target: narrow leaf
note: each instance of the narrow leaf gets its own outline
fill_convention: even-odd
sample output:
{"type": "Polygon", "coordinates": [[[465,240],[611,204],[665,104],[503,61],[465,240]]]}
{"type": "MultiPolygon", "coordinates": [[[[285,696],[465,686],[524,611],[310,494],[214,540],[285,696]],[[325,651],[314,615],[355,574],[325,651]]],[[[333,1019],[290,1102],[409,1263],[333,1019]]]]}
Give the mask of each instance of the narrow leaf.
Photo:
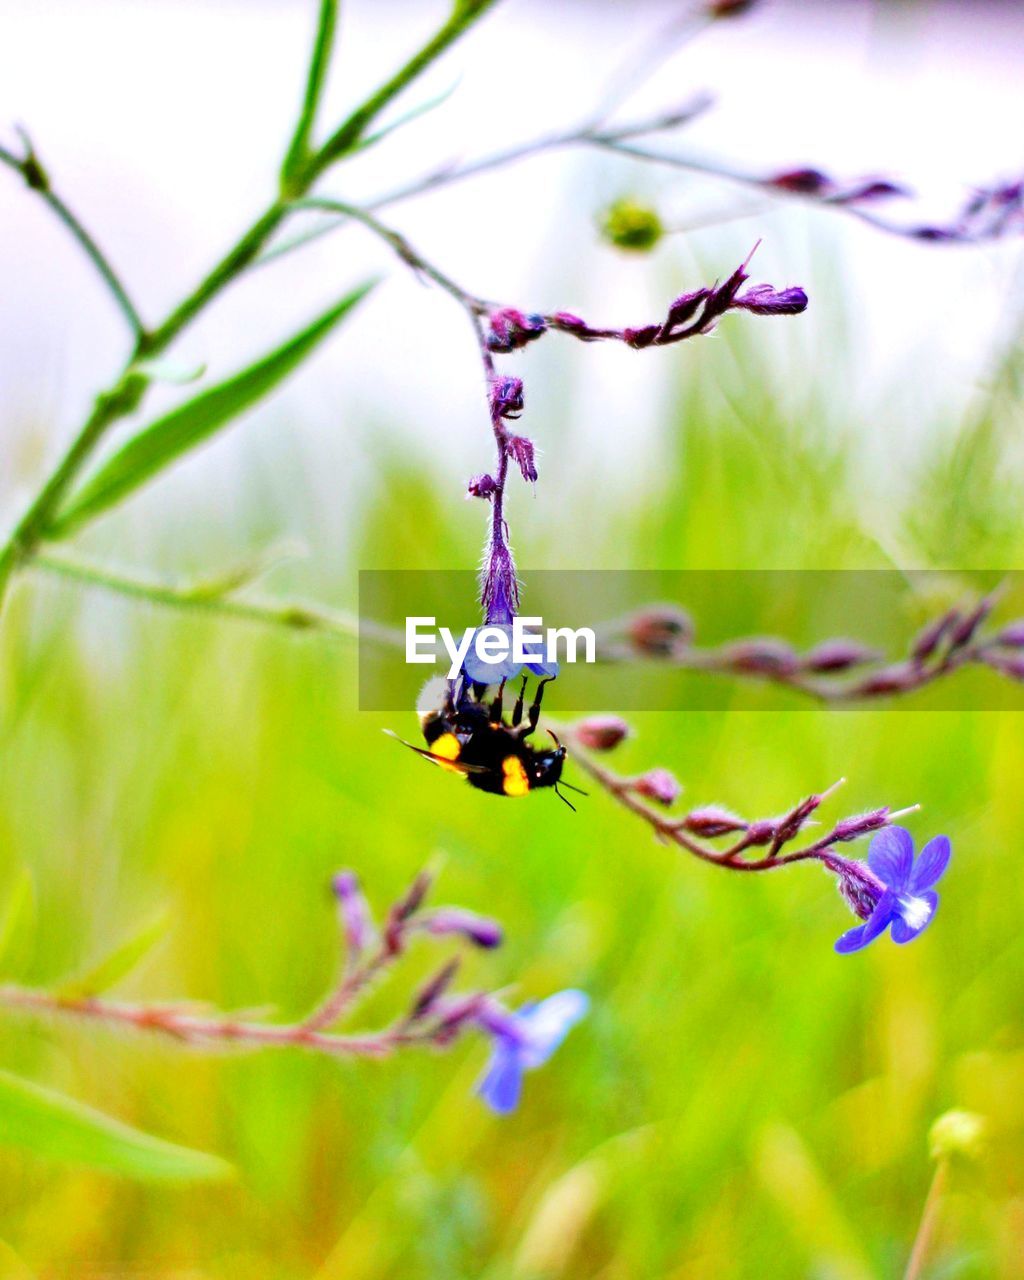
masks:
{"type": "Polygon", "coordinates": [[[148,921],[84,974],[61,987],[58,993],[63,997],[78,997],[98,995],[114,986],[130,973],[165,935],[169,925],[169,916],[165,910],[148,921]]]}
{"type": "Polygon", "coordinates": [[[0,917],[0,975],[11,976],[18,972],[27,956],[34,935],[36,915],[36,899],[34,881],[29,871],[23,868],[15,882],[0,917]]]}
{"type": "Polygon", "coordinates": [[[62,538],[87,521],[116,504],[184,454],[196,447],[268,394],[313,351],[322,340],[340,323],[373,287],[373,281],[355,289],[320,318],[259,361],[225,381],[205,391],[142,430],[107,461],[70,500],[46,532],[49,538],[62,538]]]}
{"type": "Polygon", "coordinates": [[[94,1167],[139,1180],[208,1181],[231,1177],[233,1167],[218,1157],[174,1144],[134,1128],[58,1092],[0,1070],[0,1145],[15,1148],[46,1158],[94,1167]]]}

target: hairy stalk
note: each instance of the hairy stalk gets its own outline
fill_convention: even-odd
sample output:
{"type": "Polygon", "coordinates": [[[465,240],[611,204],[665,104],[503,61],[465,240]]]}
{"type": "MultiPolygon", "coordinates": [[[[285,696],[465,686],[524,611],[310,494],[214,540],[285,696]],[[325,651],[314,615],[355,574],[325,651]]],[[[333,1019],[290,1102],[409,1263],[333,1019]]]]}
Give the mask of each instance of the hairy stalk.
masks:
{"type": "Polygon", "coordinates": [[[648,825],[661,842],[673,845],[703,861],[731,870],[750,872],[769,871],[812,859],[828,864],[832,847],[881,829],[920,807],[916,805],[894,812],[886,807],[838,822],[827,834],[793,852],[782,851],[797,838],[812,813],[841,783],[805,800],[780,819],[748,821],[718,811],[698,810],[682,815],[659,812],[643,799],[643,779],[625,777],[600,764],[587,752],[574,726],[557,726],[558,735],[568,741],[574,762],[613,799],[648,825]],[[709,842],[720,834],[736,836],[722,849],[709,842]],[[768,848],[766,855],[750,858],[750,849],[768,848]],[[714,834],[701,839],[700,831],[710,831],[714,834]]]}
{"type": "Polygon", "coordinates": [[[44,572],[81,584],[160,606],[183,611],[280,627],[287,630],[353,639],[357,638],[405,650],[404,632],[373,621],[364,622],[351,614],[301,602],[237,597],[230,591],[212,593],[207,583],[167,583],[123,572],[77,557],[53,553],[40,553],[33,559],[33,566],[44,572]]]}

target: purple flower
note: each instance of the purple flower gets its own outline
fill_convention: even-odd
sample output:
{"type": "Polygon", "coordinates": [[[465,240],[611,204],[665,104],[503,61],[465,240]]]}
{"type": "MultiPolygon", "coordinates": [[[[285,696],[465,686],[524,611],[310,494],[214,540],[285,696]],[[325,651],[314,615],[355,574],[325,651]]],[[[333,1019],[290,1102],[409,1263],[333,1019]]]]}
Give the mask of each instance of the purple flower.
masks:
{"type": "Polygon", "coordinates": [[[944,835],[929,840],[915,861],[913,840],[909,832],[897,825],[880,830],[871,843],[866,864],[829,855],[825,860],[827,867],[839,876],[840,891],[864,923],[844,933],[835,943],[835,951],[844,954],[859,950],[879,936],[890,926],[893,942],[904,944],[916,938],[931,922],[938,905],[938,896],[932,889],[946,871],[951,855],[950,840],[944,835]]]}
{"type": "Polygon", "coordinates": [[[485,1073],[477,1087],[477,1093],[490,1108],[500,1114],[508,1114],[516,1108],[519,1100],[524,1072],[543,1065],[560,1045],[572,1027],[585,1016],[589,1006],[589,998],[579,990],[569,989],[552,995],[539,1003],[528,1003],[510,1015],[493,1009],[481,1012],[478,1019],[482,1028],[491,1034],[493,1042],[492,1055],[485,1073]]]}
{"type": "MultiPolygon", "coordinates": [[[[475,638],[465,657],[462,668],[468,678],[476,684],[491,685],[515,679],[525,669],[537,677],[556,677],[561,669],[556,661],[547,661],[540,655],[535,662],[519,663],[514,660],[511,649],[513,632],[511,622],[490,622],[486,623],[488,630],[501,629],[509,638],[509,656],[501,661],[487,662],[477,654],[475,638]]],[[[533,645],[528,649],[524,646],[525,652],[533,652],[533,645]]]]}

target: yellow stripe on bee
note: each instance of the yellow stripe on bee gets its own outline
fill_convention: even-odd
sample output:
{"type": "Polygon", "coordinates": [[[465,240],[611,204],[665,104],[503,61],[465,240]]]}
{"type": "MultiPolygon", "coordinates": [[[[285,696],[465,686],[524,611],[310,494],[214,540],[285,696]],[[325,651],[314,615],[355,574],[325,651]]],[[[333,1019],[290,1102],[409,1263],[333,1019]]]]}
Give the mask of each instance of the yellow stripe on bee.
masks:
{"type": "MultiPolygon", "coordinates": [[[[457,760],[462,750],[462,745],[453,733],[444,733],[431,745],[430,749],[434,755],[453,761],[457,760]]],[[[439,767],[449,772],[461,773],[461,770],[446,765],[438,761],[439,767]]]]}
{"type": "Polygon", "coordinates": [[[504,777],[503,784],[503,791],[506,796],[511,797],[525,796],[531,787],[521,759],[515,756],[509,756],[503,761],[502,768],[504,777]]]}

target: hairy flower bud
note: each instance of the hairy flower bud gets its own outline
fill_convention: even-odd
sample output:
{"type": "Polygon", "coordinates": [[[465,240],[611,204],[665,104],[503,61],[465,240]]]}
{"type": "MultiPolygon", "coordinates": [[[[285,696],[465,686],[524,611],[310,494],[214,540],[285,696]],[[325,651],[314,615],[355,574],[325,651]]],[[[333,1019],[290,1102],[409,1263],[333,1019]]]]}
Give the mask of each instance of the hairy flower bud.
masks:
{"type": "Polygon", "coordinates": [[[536,314],[526,314],[514,308],[503,308],[492,313],[489,318],[490,326],[485,340],[488,349],[496,353],[506,354],[525,346],[530,342],[540,337],[547,330],[547,322],[543,316],[536,314]]]}
{"type": "Polygon", "coordinates": [[[499,376],[492,380],[490,388],[490,402],[494,419],[513,419],[518,417],[524,406],[523,383],[521,379],[509,376],[499,376]]]}
{"type": "Polygon", "coordinates": [[[489,474],[484,474],[473,477],[469,482],[467,488],[467,497],[474,497],[487,499],[491,498],[497,488],[496,480],[489,474]]]}
{"type": "Polygon", "coordinates": [[[747,829],[748,825],[745,821],[724,808],[718,806],[710,805],[692,811],[683,819],[682,826],[690,833],[706,839],[714,839],[721,836],[747,829]]]}
{"type": "Polygon", "coordinates": [[[832,193],[835,189],[835,183],[827,174],[815,168],[805,167],[781,172],[768,179],[767,184],[780,190],[796,194],[822,196],[832,193]]]}
{"type": "Polygon", "coordinates": [[[682,790],[680,783],[670,771],[660,767],[656,767],[630,781],[630,790],[666,807],[671,806],[678,798],[682,790]]]}
{"type": "Polygon", "coordinates": [[[797,654],[787,642],[773,637],[755,637],[747,640],[738,641],[725,647],[724,653],[730,667],[735,670],[765,675],[784,675],[793,673],[801,666],[797,654]]]}
{"type": "Polygon", "coordinates": [[[768,284],[759,284],[752,287],[743,294],[735,298],[731,305],[735,308],[744,309],[758,315],[793,315],[802,313],[808,306],[808,297],[803,288],[797,286],[779,290],[768,284]]]}
{"type": "Polygon", "coordinates": [[[984,1117],[966,1110],[953,1109],[938,1117],[930,1128],[928,1137],[930,1154],[935,1160],[955,1155],[975,1160],[982,1154],[987,1126],[984,1117]]]}
{"type": "Polygon", "coordinates": [[[605,209],[600,220],[600,231],[606,241],[618,248],[635,252],[646,252],[652,250],[662,238],[664,230],[660,217],[655,210],[629,197],[617,200],[605,209]]]}
{"type": "Polygon", "coordinates": [[[628,736],[630,731],[627,723],[619,717],[611,715],[590,716],[574,725],[574,733],[577,739],[586,749],[599,752],[612,750],[628,736]]]}
{"type": "Polygon", "coordinates": [[[458,956],[449,961],[431,978],[421,987],[414,998],[408,1017],[409,1022],[418,1021],[432,1013],[441,997],[445,994],[457,974],[460,963],[458,956]]]}
{"type": "Polygon", "coordinates": [[[529,438],[518,436],[510,436],[506,443],[509,454],[518,466],[523,477],[527,482],[534,483],[538,480],[538,474],[535,463],[535,445],[529,438]]]}
{"type": "Polygon", "coordinates": [[[668,604],[650,606],[636,613],[629,621],[628,636],[633,647],[638,653],[649,656],[668,656],[689,645],[693,638],[694,628],[692,620],[686,612],[677,606],[668,604]]]}

